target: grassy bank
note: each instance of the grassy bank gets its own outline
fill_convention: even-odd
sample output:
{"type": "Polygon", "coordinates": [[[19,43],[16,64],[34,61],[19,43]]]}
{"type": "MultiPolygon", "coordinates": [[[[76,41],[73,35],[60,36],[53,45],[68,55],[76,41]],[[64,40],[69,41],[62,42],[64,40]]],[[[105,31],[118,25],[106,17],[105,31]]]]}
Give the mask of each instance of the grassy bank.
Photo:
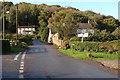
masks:
{"type": "Polygon", "coordinates": [[[14,53],[26,50],[27,48],[28,47],[18,46],[11,46],[11,50],[9,52],[5,52],[2,54],[14,53]]]}
{"type": "Polygon", "coordinates": [[[13,53],[26,50],[27,48],[28,47],[18,46],[12,46],[11,49],[11,53],[13,53]]]}
{"type": "Polygon", "coordinates": [[[70,49],[65,50],[61,49],[59,49],[59,52],[61,52],[69,56],[72,56],[73,57],[82,59],[87,60],[118,60],[118,55],[105,53],[103,52],[97,52],[99,53],[92,52],[83,52],[77,51],[73,51],[70,49]],[[87,56],[89,53],[91,53],[94,57],[91,58],[87,56]]]}

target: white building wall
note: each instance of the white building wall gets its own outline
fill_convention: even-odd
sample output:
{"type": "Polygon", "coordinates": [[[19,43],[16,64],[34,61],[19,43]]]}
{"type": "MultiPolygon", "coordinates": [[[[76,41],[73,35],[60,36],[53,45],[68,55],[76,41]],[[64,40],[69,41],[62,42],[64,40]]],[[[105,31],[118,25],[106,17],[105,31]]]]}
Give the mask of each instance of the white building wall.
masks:
{"type": "Polygon", "coordinates": [[[33,34],[33,31],[35,31],[35,28],[18,28],[18,34],[33,34]],[[29,32],[24,32],[26,31],[31,31],[29,32]]]}

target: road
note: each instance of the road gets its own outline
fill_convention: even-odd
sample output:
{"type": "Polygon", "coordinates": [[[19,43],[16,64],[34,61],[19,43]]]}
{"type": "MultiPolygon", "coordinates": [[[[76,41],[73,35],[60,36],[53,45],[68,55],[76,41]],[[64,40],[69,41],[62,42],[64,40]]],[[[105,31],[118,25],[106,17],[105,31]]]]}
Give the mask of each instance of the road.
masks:
{"type": "Polygon", "coordinates": [[[18,53],[3,55],[2,58],[2,71],[3,69],[2,77],[5,78],[116,78],[118,77],[111,74],[104,72],[98,69],[97,68],[87,64],[83,63],[80,62],[80,61],[65,55],[58,52],[55,48],[51,47],[51,45],[46,44],[42,43],[37,40],[34,40],[33,43],[34,44],[28,47],[30,48],[26,51],[18,53]]]}

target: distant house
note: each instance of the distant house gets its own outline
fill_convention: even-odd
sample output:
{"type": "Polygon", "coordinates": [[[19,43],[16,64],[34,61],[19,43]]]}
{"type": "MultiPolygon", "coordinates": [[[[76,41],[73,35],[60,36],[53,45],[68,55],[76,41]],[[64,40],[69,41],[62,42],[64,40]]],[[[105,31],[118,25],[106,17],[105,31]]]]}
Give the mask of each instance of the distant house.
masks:
{"type": "Polygon", "coordinates": [[[79,26],[77,30],[77,34],[79,34],[90,33],[93,34],[94,32],[94,27],[89,23],[78,23],[79,26]]]}
{"type": "Polygon", "coordinates": [[[33,26],[18,26],[17,30],[18,28],[18,34],[33,34],[33,31],[35,31],[35,27],[33,26]]]}

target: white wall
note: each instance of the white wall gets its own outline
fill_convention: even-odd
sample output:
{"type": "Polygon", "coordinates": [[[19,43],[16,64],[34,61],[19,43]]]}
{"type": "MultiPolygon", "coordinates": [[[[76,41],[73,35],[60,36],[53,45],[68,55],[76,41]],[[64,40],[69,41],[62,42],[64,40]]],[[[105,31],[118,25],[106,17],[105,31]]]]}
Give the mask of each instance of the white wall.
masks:
{"type": "Polygon", "coordinates": [[[33,34],[33,31],[35,31],[35,28],[18,28],[18,34],[33,34]],[[24,32],[26,31],[31,31],[29,32],[24,32]]]}

